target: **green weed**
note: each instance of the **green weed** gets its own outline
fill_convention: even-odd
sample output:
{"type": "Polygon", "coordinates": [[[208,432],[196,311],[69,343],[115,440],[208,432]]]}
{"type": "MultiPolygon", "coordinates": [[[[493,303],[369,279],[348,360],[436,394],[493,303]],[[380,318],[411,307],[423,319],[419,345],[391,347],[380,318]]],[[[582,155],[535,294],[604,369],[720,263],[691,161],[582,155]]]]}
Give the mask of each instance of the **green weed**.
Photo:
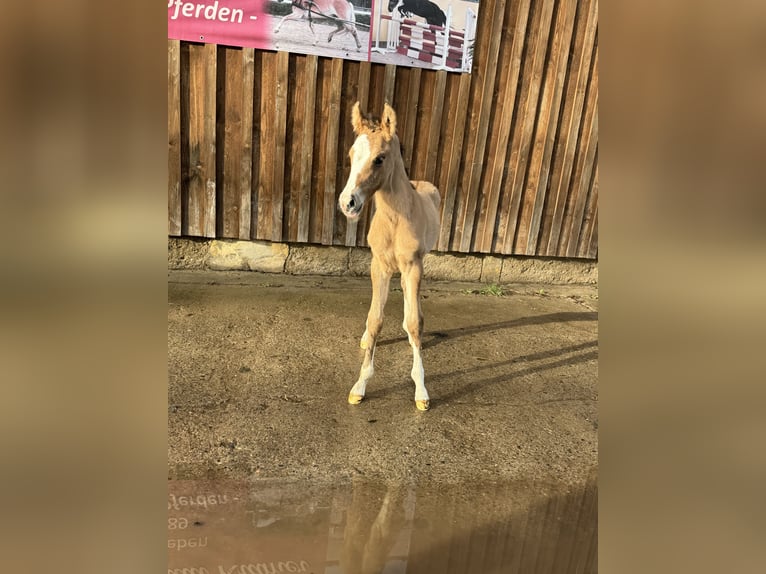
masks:
{"type": "Polygon", "coordinates": [[[463,293],[468,294],[475,294],[487,296],[495,296],[497,297],[505,295],[504,288],[496,284],[491,284],[481,289],[468,289],[462,290],[463,293]]]}

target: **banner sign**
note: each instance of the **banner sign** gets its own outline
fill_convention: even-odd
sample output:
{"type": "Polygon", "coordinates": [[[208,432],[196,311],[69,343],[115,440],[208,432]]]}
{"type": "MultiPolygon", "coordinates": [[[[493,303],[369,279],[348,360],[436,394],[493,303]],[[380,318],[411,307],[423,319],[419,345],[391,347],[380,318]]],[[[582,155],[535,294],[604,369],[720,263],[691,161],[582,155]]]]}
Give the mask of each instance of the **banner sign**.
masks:
{"type": "Polygon", "coordinates": [[[472,63],[478,13],[478,0],[317,0],[168,0],[168,38],[179,40],[292,52],[347,59],[470,73],[472,63]]]}

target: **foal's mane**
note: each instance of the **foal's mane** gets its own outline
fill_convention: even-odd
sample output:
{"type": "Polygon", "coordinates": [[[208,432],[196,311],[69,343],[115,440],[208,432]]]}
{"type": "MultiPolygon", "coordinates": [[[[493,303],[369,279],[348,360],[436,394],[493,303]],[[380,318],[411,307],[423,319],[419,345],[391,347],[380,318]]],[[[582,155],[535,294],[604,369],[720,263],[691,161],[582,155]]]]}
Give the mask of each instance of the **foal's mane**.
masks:
{"type": "MultiPolygon", "coordinates": [[[[360,113],[361,117],[362,127],[360,134],[365,133],[374,133],[381,130],[381,119],[378,117],[370,113],[360,113]]],[[[400,140],[399,145],[400,153],[403,157],[405,151],[403,143],[400,140]]],[[[404,172],[407,172],[406,167],[404,172]]]]}
{"type": "Polygon", "coordinates": [[[367,133],[373,133],[381,129],[381,119],[378,117],[370,113],[364,113],[360,112],[362,125],[362,132],[367,133]]]}

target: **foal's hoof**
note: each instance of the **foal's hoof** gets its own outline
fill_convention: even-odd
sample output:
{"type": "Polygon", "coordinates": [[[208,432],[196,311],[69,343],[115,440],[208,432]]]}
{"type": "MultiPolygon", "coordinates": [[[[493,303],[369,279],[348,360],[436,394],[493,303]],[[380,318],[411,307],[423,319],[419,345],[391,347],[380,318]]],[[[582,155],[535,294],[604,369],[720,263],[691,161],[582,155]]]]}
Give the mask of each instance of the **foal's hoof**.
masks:
{"type": "Polygon", "coordinates": [[[430,400],[426,399],[427,400],[415,400],[416,408],[421,411],[425,411],[429,410],[430,406],[430,400]]]}
{"type": "Polygon", "coordinates": [[[352,393],[350,393],[348,397],[348,403],[353,405],[358,404],[364,399],[364,395],[359,395],[352,393]]]}

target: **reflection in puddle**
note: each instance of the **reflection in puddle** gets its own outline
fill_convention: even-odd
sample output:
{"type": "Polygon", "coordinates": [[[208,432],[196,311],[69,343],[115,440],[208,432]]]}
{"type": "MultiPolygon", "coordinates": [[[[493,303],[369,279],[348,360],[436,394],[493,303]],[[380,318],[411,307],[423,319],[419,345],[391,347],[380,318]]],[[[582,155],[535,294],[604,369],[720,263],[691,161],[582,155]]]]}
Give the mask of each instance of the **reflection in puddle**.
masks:
{"type": "Polygon", "coordinates": [[[506,572],[559,574],[597,572],[597,491],[595,480],[576,487],[529,484],[417,485],[356,482],[342,486],[262,481],[250,482],[220,481],[170,481],[168,498],[168,574],[270,574],[288,572],[319,574],[484,574],[506,572]]]}

